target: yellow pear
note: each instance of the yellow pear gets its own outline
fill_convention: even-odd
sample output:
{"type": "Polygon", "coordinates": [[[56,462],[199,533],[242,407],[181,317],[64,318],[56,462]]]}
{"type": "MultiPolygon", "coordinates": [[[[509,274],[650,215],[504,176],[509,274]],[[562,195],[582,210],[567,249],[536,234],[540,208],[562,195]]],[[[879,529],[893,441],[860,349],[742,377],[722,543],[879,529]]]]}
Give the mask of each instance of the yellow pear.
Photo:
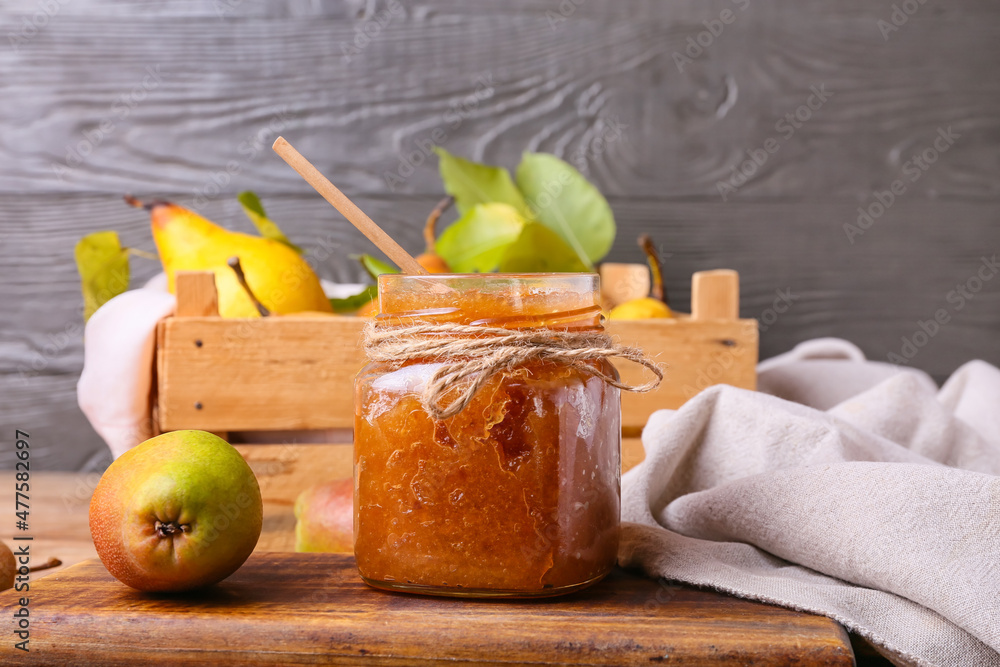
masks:
{"type": "Polygon", "coordinates": [[[639,320],[672,317],[672,313],[666,302],[666,290],[664,284],[661,264],[657,250],[651,238],[647,235],[641,235],[638,242],[646,255],[650,270],[651,290],[648,296],[633,299],[615,306],[610,312],[608,316],[610,320],[639,320]]]}
{"type": "Polygon", "coordinates": [[[666,304],[659,300],[651,297],[644,297],[625,302],[614,307],[609,314],[609,318],[613,320],[636,320],[671,317],[672,313],[666,304]]]}
{"type": "Polygon", "coordinates": [[[143,207],[150,211],[152,232],[164,270],[167,275],[169,292],[175,292],[175,273],[180,270],[210,270],[214,272],[220,313],[223,317],[241,318],[261,315],[227,263],[230,257],[238,256],[250,289],[270,312],[278,314],[296,313],[306,311],[331,312],[330,304],[313,269],[292,249],[279,241],[228,230],[183,207],[164,201],[154,201],[144,205],[133,198],[125,198],[130,204],[143,207]]]}

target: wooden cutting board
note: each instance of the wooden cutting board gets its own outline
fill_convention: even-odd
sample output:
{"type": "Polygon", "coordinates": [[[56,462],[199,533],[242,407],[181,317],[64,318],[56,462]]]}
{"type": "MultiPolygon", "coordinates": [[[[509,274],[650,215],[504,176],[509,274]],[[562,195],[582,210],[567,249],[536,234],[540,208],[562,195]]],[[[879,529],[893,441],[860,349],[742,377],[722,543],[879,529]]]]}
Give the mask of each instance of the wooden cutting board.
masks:
{"type": "MultiPolygon", "coordinates": [[[[19,664],[127,666],[148,665],[314,665],[318,664],[427,665],[462,663],[520,665],[576,664],[581,665],[853,665],[853,655],[845,630],[829,619],[647,579],[620,570],[589,590],[566,597],[532,601],[470,601],[378,592],[359,581],[352,556],[330,554],[257,553],[230,578],[208,591],[179,595],[152,595],[132,590],[114,580],[97,560],[89,560],[30,583],[30,653],[13,650],[12,634],[4,633],[0,662],[13,658],[19,664]]],[[[6,617],[21,595],[7,590],[0,598],[6,617]]]]}

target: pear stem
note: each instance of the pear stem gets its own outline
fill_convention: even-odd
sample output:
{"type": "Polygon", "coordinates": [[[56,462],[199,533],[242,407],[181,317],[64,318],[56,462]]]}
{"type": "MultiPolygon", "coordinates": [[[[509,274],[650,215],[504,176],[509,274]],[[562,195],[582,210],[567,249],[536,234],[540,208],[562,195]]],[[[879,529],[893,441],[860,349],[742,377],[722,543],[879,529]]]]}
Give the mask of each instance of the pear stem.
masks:
{"type": "Polygon", "coordinates": [[[273,150],[277,153],[308,183],[371,241],[406,274],[427,274],[426,270],[407,252],[348,198],[313,165],[283,138],[279,136],[272,145],[273,150]]]}
{"type": "Polygon", "coordinates": [[[128,253],[142,258],[153,260],[158,260],[159,258],[157,254],[146,251],[136,248],[128,247],[126,249],[128,253]]]}
{"type": "Polygon", "coordinates": [[[427,254],[434,254],[436,243],[436,225],[440,217],[451,205],[454,201],[453,196],[448,196],[440,201],[431,212],[426,221],[423,233],[425,241],[427,254]]]}
{"type": "Polygon", "coordinates": [[[58,567],[62,565],[62,561],[59,559],[54,557],[50,557],[46,562],[40,565],[36,565],[29,568],[29,572],[35,572],[47,569],[58,567]]]}
{"type": "Polygon", "coordinates": [[[267,317],[272,313],[259,301],[251,289],[248,284],[238,256],[234,256],[228,259],[227,264],[235,273],[238,281],[253,303],[262,317],[267,317]]]}
{"type": "Polygon", "coordinates": [[[643,233],[638,239],[639,245],[646,254],[651,273],[651,291],[650,295],[654,298],[668,305],[666,290],[663,277],[661,261],[659,257],[658,252],[650,236],[643,233]]]}
{"type": "Polygon", "coordinates": [[[144,202],[130,195],[124,195],[123,198],[126,203],[136,208],[142,208],[148,211],[150,211],[158,206],[169,205],[169,202],[162,200],[153,200],[148,202],[144,202]]]}

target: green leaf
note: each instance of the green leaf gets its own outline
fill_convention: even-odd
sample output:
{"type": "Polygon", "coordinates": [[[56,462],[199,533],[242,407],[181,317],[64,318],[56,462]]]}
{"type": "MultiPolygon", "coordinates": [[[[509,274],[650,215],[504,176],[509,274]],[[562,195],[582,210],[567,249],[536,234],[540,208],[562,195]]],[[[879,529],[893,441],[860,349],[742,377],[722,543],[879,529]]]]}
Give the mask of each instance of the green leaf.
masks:
{"type": "Polygon", "coordinates": [[[358,294],[343,298],[331,298],[329,299],[333,312],[340,314],[353,313],[369,303],[378,296],[377,286],[373,285],[366,288],[358,294]]]}
{"type": "Polygon", "coordinates": [[[583,263],[591,267],[606,255],[614,242],[616,228],[612,212],[606,200],[597,189],[582,176],[574,167],[553,155],[540,153],[525,153],[516,172],[517,184],[527,200],[536,219],[557,233],[575,252],[583,263]]]}
{"type": "Polygon", "coordinates": [[[560,236],[541,223],[533,222],[527,224],[515,242],[506,248],[499,265],[500,272],[509,273],[590,272],[592,268],[581,261],[576,252],[565,243],[560,236]]]}
{"type": "Polygon", "coordinates": [[[439,157],[439,170],[446,191],[455,198],[456,207],[460,214],[464,215],[477,205],[496,202],[510,205],[523,217],[531,220],[531,213],[523,195],[514,183],[507,169],[472,162],[453,155],[438,146],[435,150],[439,157]]]}
{"type": "Polygon", "coordinates": [[[515,242],[528,222],[511,205],[500,203],[477,204],[455,223],[446,229],[436,242],[435,251],[455,273],[491,272],[497,268],[508,246],[515,242]]]}
{"type": "Polygon", "coordinates": [[[81,287],[84,303],[84,320],[87,321],[97,309],[112,298],[126,291],[130,281],[128,250],[122,247],[117,233],[113,231],[103,231],[90,234],[82,238],[75,247],[75,259],[81,279],[81,287]]]}
{"type": "Polygon", "coordinates": [[[294,250],[301,255],[304,252],[302,248],[291,242],[274,222],[268,218],[258,196],[253,191],[245,191],[238,194],[237,198],[245,213],[250,219],[263,237],[281,242],[294,250]]]}
{"type": "Polygon", "coordinates": [[[359,256],[355,256],[360,262],[362,266],[365,270],[372,278],[377,280],[379,275],[387,273],[399,273],[399,269],[396,266],[380,260],[369,254],[364,254],[359,256]]]}

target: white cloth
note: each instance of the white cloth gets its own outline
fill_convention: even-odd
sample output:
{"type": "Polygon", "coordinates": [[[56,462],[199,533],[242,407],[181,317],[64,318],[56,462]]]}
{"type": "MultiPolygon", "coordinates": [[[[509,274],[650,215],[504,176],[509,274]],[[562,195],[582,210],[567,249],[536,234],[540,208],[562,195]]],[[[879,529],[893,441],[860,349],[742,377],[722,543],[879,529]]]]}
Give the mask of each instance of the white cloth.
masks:
{"type": "MultiPolygon", "coordinates": [[[[95,430],[110,448],[114,458],[152,436],[151,403],[156,327],[160,320],[173,314],[176,302],[175,297],[167,292],[166,274],[160,273],[152,278],[141,288],[125,292],[111,299],[100,307],[87,322],[84,335],[84,366],[77,388],[78,405],[95,430]]],[[[360,291],[365,286],[354,284],[337,284],[321,281],[328,297],[345,297],[360,291]]],[[[306,436],[290,431],[281,434],[284,439],[297,442],[305,440],[306,436]]],[[[323,441],[334,441],[335,435],[326,434],[323,441]]]]}
{"type": "Polygon", "coordinates": [[[164,291],[144,288],[125,292],[111,299],[100,307],[87,322],[84,335],[84,366],[77,388],[78,404],[93,427],[109,446],[115,459],[131,447],[152,436],[151,409],[151,396],[157,322],[173,313],[175,308],[175,297],[164,291]]]}
{"type": "Polygon", "coordinates": [[[1000,666],[1000,445],[1000,369],[976,360],[960,368],[939,391],[926,373],[865,360],[858,349],[845,341],[823,338],[760,365],[759,393],[719,385],[702,392],[678,410],[654,412],[642,434],[647,459],[623,477],[621,564],[661,577],[831,617],[866,638],[897,665],[1000,666]]]}

